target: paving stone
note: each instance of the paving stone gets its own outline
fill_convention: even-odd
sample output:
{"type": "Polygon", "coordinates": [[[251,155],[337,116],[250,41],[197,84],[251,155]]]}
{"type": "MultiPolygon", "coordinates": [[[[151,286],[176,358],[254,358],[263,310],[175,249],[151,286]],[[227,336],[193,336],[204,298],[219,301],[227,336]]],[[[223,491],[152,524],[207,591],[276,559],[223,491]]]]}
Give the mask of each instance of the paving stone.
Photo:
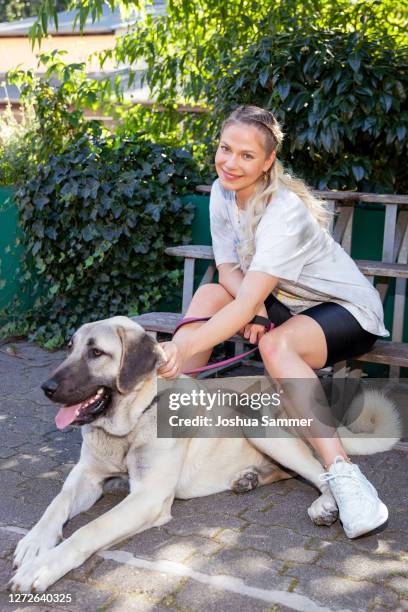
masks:
{"type": "Polygon", "coordinates": [[[296,531],[301,534],[326,539],[334,539],[338,537],[339,533],[342,529],[338,523],[328,527],[314,525],[307,514],[307,507],[311,504],[310,500],[302,506],[297,505],[291,503],[291,499],[293,491],[284,498],[259,511],[247,511],[240,516],[252,523],[268,526],[284,526],[296,531]]]}
{"type": "MultiPolygon", "coordinates": [[[[405,528],[405,524],[401,526],[399,520],[395,518],[396,512],[392,513],[394,520],[389,521],[387,526],[384,530],[377,534],[350,541],[350,544],[358,550],[366,552],[370,552],[380,554],[386,554],[399,556],[408,556],[408,533],[403,533],[401,530],[405,528]],[[394,526],[394,529],[391,528],[390,523],[395,525],[396,521],[400,530],[394,526]]],[[[407,524],[406,528],[408,532],[408,521],[405,513],[401,516],[407,524]]]]}
{"type": "Polygon", "coordinates": [[[269,487],[260,487],[250,492],[241,494],[237,494],[231,491],[227,491],[217,494],[215,499],[213,495],[187,500],[175,500],[172,512],[173,516],[181,517],[193,516],[197,513],[214,512],[217,506],[222,508],[222,513],[233,516],[237,516],[246,511],[259,509],[265,506],[269,487]],[[216,498],[216,504],[213,503],[216,498]]]}
{"type": "Polygon", "coordinates": [[[278,527],[270,527],[266,528],[260,525],[251,525],[243,532],[222,532],[217,536],[217,540],[226,544],[242,548],[250,548],[265,552],[275,558],[302,563],[310,563],[316,560],[320,554],[317,551],[304,549],[309,539],[309,538],[299,534],[289,529],[278,527]]]}
{"type": "Polygon", "coordinates": [[[23,482],[17,489],[17,491],[22,504],[37,504],[42,506],[44,511],[47,507],[60,491],[62,483],[54,478],[50,479],[44,478],[31,478],[33,479],[23,482]]]}
{"type": "Polygon", "coordinates": [[[5,590],[6,586],[12,575],[12,564],[10,560],[2,559],[0,559],[0,590],[5,590]]]}
{"type": "Polygon", "coordinates": [[[18,433],[26,433],[28,439],[32,442],[33,434],[38,438],[49,433],[50,433],[56,429],[54,422],[44,422],[35,417],[32,414],[28,416],[16,415],[12,415],[10,419],[6,421],[7,429],[18,433]]]}
{"type": "Polygon", "coordinates": [[[30,453],[16,453],[14,456],[0,463],[0,470],[11,470],[14,472],[21,473],[27,479],[35,477],[44,478],[59,478],[61,477],[58,471],[54,471],[57,465],[55,461],[50,458],[39,455],[34,455],[30,453]]]}
{"type": "Polygon", "coordinates": [[[126,611],[145,612],[168,612],[175,609],[167,606],[165,607],[147,602],[140,597],[133,596],[127,595],[129,596],[119,596],[113,600],[111,604],[104,608],[104,612],[122,612],[126,611]]]}
{"type": "Polygon", "coordinates": [[[0,496],[0,519],[3,524],[16,526],[20,527],[29,528],[37,522],[45,510],[44,502],[41,506],[31,503],[25,503],[17,491],[14,491],[13,497],[10,490],[10,495],[4,494],[0,496]]]}
{"type": "Polygon", "coordinates": [[[10,458],[11,457],[15,455],[18,449],[16,448],[1,446],[2,442],[0,437],[0,458],[1,460],[10,458]]]}
{"type": "Polygon", "coordinates": [[[354,580],[340,576],[336,573],[315,565],[297,565],[290,568],[285,574],[297,579],[293,586],[294,592],[308,596],[316,603],[327,606],[332,610],[342,609],[357,610],[373,610],[375,604],[379,605],[381,610],[389,609],[394,611],[399,609],[400,604],[397,594],[393,591],[371,582],[354,580]]]}
{"type": "Polygon", "coordinates": [[[28,481],[29,477],[25,474],[16,472],[9,469],[0,469],[0,489],[5,496],[9,492],[13,493],[19,485],[28,481]]]}
{"type": "Polygon", "coordinates": [[[273,559],[267,554],[254,550],[228,547],[215,554],[210,557],[204,557],[198,553],[188,560],[188,566],[198,572],[211,575],[225,575],[240,578],[249,586],[267,589],[273,589],[286,590],[291,586],[292,578],[281,574],[284,567],[284,561],[273,559]]]}
{"type": "Polygon", "coordinates": [[[7,367],[7,376],[2,377],[2,396],[10,396],[15,398],[20,397],[31,391],[33,383],[22,375],[22,369],[15,360],[11,367],[7,367]]]}
{"type": "Polygon", "coordinates": [[[388,586],[397,591],[400,597],[402,597],[408,600],[408,578],[401,576],[394,576],[387,581],[388,586]]]}
{"type": "Polygon", "coordinates": [[[29,400],[13,397],[4,397],[3,394],[0,397],[0,413],[3,418],[9,419],[15,416],[18,417],[25,418],[32,417],[36,415],[36,411],[42,407],[40,405],[29,400]]]}
{"type": "MultiPolygon", "coordinates": [[[[265,612],[269,609],[274,609],[272,603],[264,602],[254,598],[217,588],[191,580],[176,594],[175,601],[177,605],[192,611],[219,612],[265,612]]],[[[291,609],[280,606],[279,610],[291,609]]]]}
{"type": "Polygon", "coordinates": [[[66,574],[65,579],[73,581],[86,582],[88,577],[97,567],[99,564],[103,563],[103,559],[102,559],[96,555],[93,555],[85,561],[81,566],[72,570],[66,574]]]}
{"type": "Polygon", "coordinates": [[[76,531],[83,526],[91,522],[114,507],[118,502],[116,497],[112,496],[106,496],[97,501],[88,511],[80,513],[68,521],[64,527],[63,533],[65,539],[69,538],[76,531]]]}
{"type": "Polygon", "coordinates": [[[167,560],[183,562],[195,555],[205,556],[212,555],[221,549],[221,545],[210,539],[198,536],[170,536],[162,526],[157,528],[152,528],[138,534],[119,545],[119,549],[129,551],[136,556],[154,560],[167,560]]]}
{"type": "Polygon", "coordinates": [[[11,559],[12,555],[19,540],[23,537],[22,534],[6,531],[0,528],[0,559],[4,559],[8,558],[11,559]]]}
{"type": "MultiPolygon", "coordinates": [[[[26,443],[28,438],[27,433],[17,432],[12,431],[4,429],[5,430],[0,430],[0,447],[6,447],[9,449],[14,449],[20,447],[25,443],[26,443]]],[[[6,456],[10,456],[8,453],[6,456]]],[[[15,452],[13,450],[13,455],[15,452]]]]}
{"type": "Polygon", "coordinates": [[[193,517],[175,518],[164,527],[169,534],[186,536],[191,535],[200,535],[206,537],[212,537],[222,529],[228,528],[233,529],[238,529],[246,527],[247,523],[239,518],[235,518],[213,513],[211,515],[205,514],[197,514],[193,517]]]}
{"type": "Polygon", "coordinates": [[[115,593],[132,593],[136,595],[141,595],[157,602],[176,589],[180,581],[180,577],[172,574],[165,574],[160,572],[141,569],[136,567],[124,564],[118,564],[109,560],[104,560],[91,574],[87,582],[97,586],[101,585],[115,593]]]}
{"type": "Polygon", "coordinates": [[[403,572],[408,576],[408,564],[386,555],[381,555],[359,551],[351,545],[338,542],[329,544],[324,550],[321,557],[317,560],[316,565],[329,569],[333,569],[336,573],[351,577],[355,580],[362,580],[366,579],[375,582],[383,582],[390,573],[403,572]]]}
{"type": "Polygon", "coordinates": [[[112,597],[112,593],[107,589],[87,583],[75,582],[66,577],[64,577],[59,580],[47,590],[47,594],[70,594],[73,600],[69,603],[65,602],[60,606],[67,610],[86,612],[94,612],[104,606],[112,597]]]}

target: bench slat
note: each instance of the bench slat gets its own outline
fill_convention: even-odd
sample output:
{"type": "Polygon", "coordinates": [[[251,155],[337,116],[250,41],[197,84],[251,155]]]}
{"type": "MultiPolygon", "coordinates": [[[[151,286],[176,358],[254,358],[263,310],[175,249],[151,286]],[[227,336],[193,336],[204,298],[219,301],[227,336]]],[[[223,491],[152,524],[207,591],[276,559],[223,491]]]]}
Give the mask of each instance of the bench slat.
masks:
{"type": "Polygon", "coordinates": [[[213,250],[211,246],[199,245],[183,245],[181,246],[169,247],[165,249],[165,253],[172,256],[178,256],[190,258],[210,260],[214,260],[213,250]]]}
{"type": "MultiPolygon", "coordinates": [[[[385,364],[403,367],[408,367],[408,343],[395,342],[378,340],[373,348],[370,352],[358,357],[353,358],[353,360],[385,364]]],[[[178,322],[182,319],[182,315],[178,313],[156,312],[158,313],[148,313],[130,318],[141,326],[147,331],[153,331],[172,334],[178,322]]],[[[242,336],[236,335],[230,340],[242,342],[242,336]]]]}
{"type": "MultiPolygon", "coordinates": [[[[387,263],[368,260],[356,260],[357,264],[363,273],[369,276],[376,276],[393,277],[408,278],[408,264],[391,263],[387,263]]],[[[192,258],[206,260],[213,260],[214,258],[212,247],[203,245],[182,245],[184,246],[170,247],[166,249],[166,254],[174,256],[180,256],[188,258],[192,258]]]]}
{"type": "Polygon", "coordinates": [[[408,343],[397,342],[377,340],[373,349],[369,352],[353,359],[360,361],[383,364],[402,367],[408,367],[408,343]]]}
{"type": "Polygon", "coordinates": [[[408,278],[408,264],[397,263],[393,263],[377,262],[369,260],[355,260],[355,262],[358,266],[362,273],[368,276],[378,276],[391,277],[408,278]]]}
{"type": "MultiPolygon", "coordinates": [[[[361,192],[343,191],[324,191],[312,190],[312,193],[317,196],[327,200],[349,201],[351,205],[356,201],[367,202],[367,203],[394,204],[408,205],[408,195],[388,194],[378,194],[361,192]]],[[[211,185],[198,185],[195,190],[200,193],[206,194],[211,192],[211,185]]]]}

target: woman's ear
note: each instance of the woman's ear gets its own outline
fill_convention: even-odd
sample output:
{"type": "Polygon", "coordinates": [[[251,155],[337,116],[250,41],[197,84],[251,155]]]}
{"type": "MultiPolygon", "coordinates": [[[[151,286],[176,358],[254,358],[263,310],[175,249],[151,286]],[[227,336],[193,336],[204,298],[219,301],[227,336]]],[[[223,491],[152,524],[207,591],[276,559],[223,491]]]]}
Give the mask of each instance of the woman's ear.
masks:
{"type": "Polygon", "coordinates": [[[268,172],[272,166],[276,158],[276,150],[274,150],[271,154],[266,160],[264,164],[263,171],[264,172],[268,172]]]}

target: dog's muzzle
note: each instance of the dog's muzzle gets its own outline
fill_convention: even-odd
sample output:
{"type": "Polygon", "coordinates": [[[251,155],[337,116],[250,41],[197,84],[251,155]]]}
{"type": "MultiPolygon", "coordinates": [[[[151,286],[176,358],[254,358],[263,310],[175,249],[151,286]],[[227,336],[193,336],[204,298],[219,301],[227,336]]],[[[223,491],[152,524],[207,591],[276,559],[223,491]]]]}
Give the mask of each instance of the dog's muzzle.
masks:
{"type": "MultiPolygon", "coordinates": [[[[59,410],[55,418],[55,422],[58,428],[62,429],[70,425],[74,425],[81,426],[90,423],[101,416],[106,413],[111,403],[112,397],[112,391],[107,387],[100,387],[94,394],[78,403],[71,405],[65,405],[59,410]]],[[[58,385],[52,379],[43,383],[42,388],[47,396],[52,399],[58,385]]]]}

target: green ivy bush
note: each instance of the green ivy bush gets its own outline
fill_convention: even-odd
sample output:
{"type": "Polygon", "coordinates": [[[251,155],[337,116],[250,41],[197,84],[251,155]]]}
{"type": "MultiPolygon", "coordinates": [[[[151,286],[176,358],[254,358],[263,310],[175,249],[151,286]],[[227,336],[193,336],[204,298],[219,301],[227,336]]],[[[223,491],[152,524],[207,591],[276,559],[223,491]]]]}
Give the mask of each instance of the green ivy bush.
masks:
{"type": "Polygon", "coordinates": [[[216,87],[209,87],[209,96],[217,113],[211,114],[209,131],[215,134],[222,119],[239,104],[255,104],[272,110],[283,124],[286,135],[281,156],[292,169],[318,189],[347,189],[374,192],[408,193],[408,167],[405,161],[408,151],[408,47],[397,47],[391,39],[369,38],[358,32],[312,30],[309,34],[299,31],[284,33],[271,32],[255,43],[243,55],[219,66],[216,87]]]}
{"type": "Polygon", "coordinates": [[[3,335],[18,330],[28,333],[31,340],[39,341],[49,348],[61,345],[81,323],[120,314],[134,314],[153,309],[161,299],[175,290],[180,293],[180,270],[174,270],[174,263],[164,254],[165,246],[189,242],[194,206],[179,197],[192,190],[199,181],[196,166],[188,150],[156,145],[141,135],[128,141],[114,137],[108,138],[94,131],[70,142],[62,153],[49,156],[47,162],[39,164],[35,174],[21,184],[15,194],[20,213],[20,222],[25,235],[26,260],[23,264],[23,281],[32,283],[33,291],[37,296],[33,309],[4,327],[3,335]]]}

